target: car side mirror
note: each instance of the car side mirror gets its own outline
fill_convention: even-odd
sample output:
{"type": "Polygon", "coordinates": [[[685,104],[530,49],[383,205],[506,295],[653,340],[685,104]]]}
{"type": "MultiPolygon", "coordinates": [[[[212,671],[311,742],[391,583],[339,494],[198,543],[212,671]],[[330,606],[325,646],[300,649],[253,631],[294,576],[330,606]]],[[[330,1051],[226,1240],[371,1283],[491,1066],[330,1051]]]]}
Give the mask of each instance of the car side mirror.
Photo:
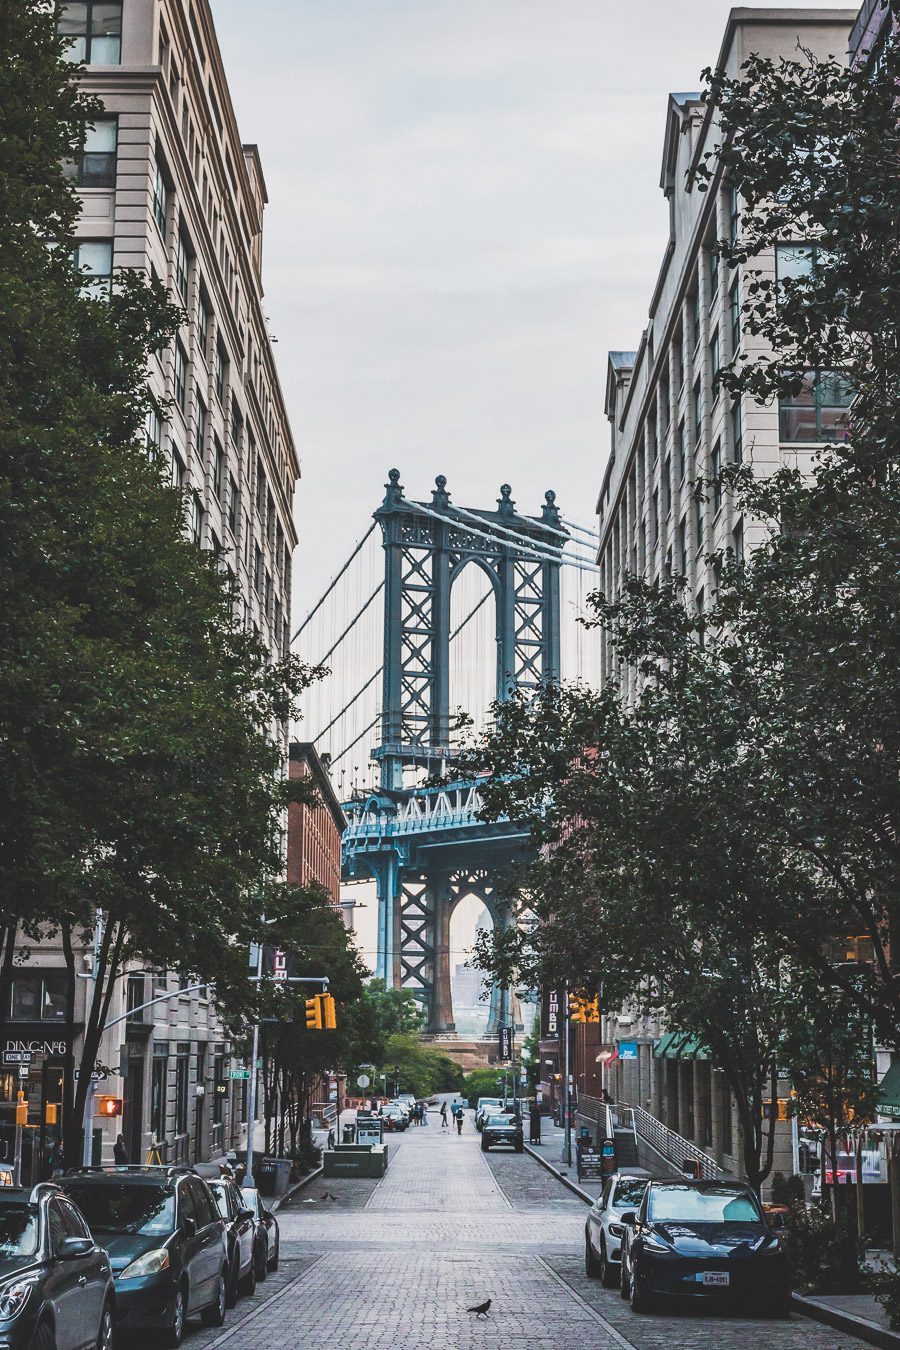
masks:
{"type": "Polygon", "coordinates": [[[68,1236],[63,1239],[58,1248],[57,1255],[60,1260],[66,1260],[81,1259],[91,1255],[94,1249],[93,1239],[85,1237],[68,1236]]]}
{"type": "Polygon", "coordinates": [[[636,1211],[627,1211],[622,1213],[619,1220],[623,1225],[630,1226],[634,1226],[636,1223],[636,1211]]]}
{"type": "Polygon", "coordinates": [[[239,1210],[238,1214],[238,1218],[243,1220],[248,1219],[254,1219],[255,1217],[254,1211],[250,1208],[244,1207],[239,1210]]]}
{"type": "Polygon", "coordinates": [[[195,1235],[197,1231],[197,1224],[195,1218],[186,1215],[181,1222],[181,1227],[183,1232],[186,1236],[191,1237],[195,1235]]]}

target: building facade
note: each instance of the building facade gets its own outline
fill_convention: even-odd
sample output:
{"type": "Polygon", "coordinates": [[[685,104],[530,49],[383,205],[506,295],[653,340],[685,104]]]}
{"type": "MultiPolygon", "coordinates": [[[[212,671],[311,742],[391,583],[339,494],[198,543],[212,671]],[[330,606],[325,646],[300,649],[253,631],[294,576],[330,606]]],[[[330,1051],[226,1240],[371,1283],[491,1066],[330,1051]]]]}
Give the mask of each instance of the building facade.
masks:
{"type": "MultiPolygon", "coordinates": [[[[713,481],[727,463],[749,463],[760,477],[788,463],[802,468],[822,442],[841,437],[849,398],[839,379],[804,383],[802,394],[777,406],[762,406],[745,397],[735,401],[716,384],[717,369],[739,351],[751,356],[759,349],[740,323],[747,279],[742,265],[730,270],[717,258],[716,241],[738,236],[741,204],[735,191],[719,176],[706,192],[691,188],[690,172],[719,140],[715,108],[693,93],[673,93],[668,99],[660,185],[669,208],[669,237],[651,301],[648,322],[636,350],[609,353],[605,410],[612,430],[610,452],[598,500],[601,590],[615,597],[626,574],[638,574],[651,582],[684,576],[689,603],[701,614],[715,595],[717,580],[710,554],[730,548],[738,558],[763,539],[763,525],[742,515],[730,495],[712,488],[696,492],[697,480],[713,481]]],[[[701,1045],[648,1017],[636,1006],[603,1021],[599,1045],[588,1052],[603,1066],[602,1085],[615,1099],[639,1106],[714,1156],[727,1170],[740,1171],[740,1142],[734,1105],[726,1086],[701,1045]]],[[[791,58],[801,45],[820,57],[845,54],[856,10],[732,9],[716,65],[734,77],[750,53],[791,58]]],[[[788,241],[771,257],[753,260],[752,267],[778,276],[809,264],[810,246],[788,241]]],[[[597,1121],[597,1099],[589,1088],[581,1102],[584,1122],[597,1121]]],[[[790,1139],[786,1129],[775,1167],[790,1171],[790,1139]]],[[[613,652],[604,644],[603,679],[615,678],[613,652]]],[[[586,1084],[597,1081],[590,1065],[577,1067],[586,1084]]]]}
{"type": "MultiPolygon", "coordinates": [[[[294,781],[309,780],[315,788],[317,800],[313,803],[291,802],[288,813],[287,880],[302,887],[316,882],[326,888],[334,906],[341,906],[341,840],[347,822],[326,767],[311,742],[292,742],[289,751],[289,778],[294,781]]],[[[344,913],[352,914],[352,905],[344,913]]]]}
{"type": "MultiPolygon", "coordinates": [[[[262,235],[266,190],[258,150],[240,140],[208,0],[90,0],[61,6],[59,21],[72,60],[84,62],[82,85],[104,105],[78,161],[69,167],[83,204],[75,245],[88,287],[102,295],[125,268],[157,277],[187,316],[174,344],[153,361],[148,380],[158,409],[147,421],[148,448],[187,497],[185,528],[199,548],[212,550],[236,581],[241,622],[259,636],[274,661],[288,651],[291,601],[291,557],[297,541],[291,506],[299,469],[262,306],[262,235]]],[[[169,973],[135,968],[121,980],[108,1019],[122,1019],[105,1036],[99,1058],[113,1070],[102,1090],[124,1098],[124,1114],[101,1130],[98,1154],[108,1160],[116,1132],[122,1131],[131,1161],[143,1161],[156,1145],[163,1161],[191,1161],[241,1145],[246,1137],[247,1082],[229,1078],[233,1052],[208,989],[182,993],[186,982],[169,973]],[[148,1009],[140,1005],[168,995],[148,1009]]],[[[50,943],[39,946],[13,980],[0,1092],[8,1119],[19,1087],[28,1094],[36,1151],[45,1157],[55,1133],[44,1106],[59,1099],[58,1035],[65,976],[59,951],[50,943]],[[31,1066],[14,1064],[26,1044],[31,1066]]],[[[80,979],[76,993],[76,1021],[83,1024],[90,980],[80,979]]]]}

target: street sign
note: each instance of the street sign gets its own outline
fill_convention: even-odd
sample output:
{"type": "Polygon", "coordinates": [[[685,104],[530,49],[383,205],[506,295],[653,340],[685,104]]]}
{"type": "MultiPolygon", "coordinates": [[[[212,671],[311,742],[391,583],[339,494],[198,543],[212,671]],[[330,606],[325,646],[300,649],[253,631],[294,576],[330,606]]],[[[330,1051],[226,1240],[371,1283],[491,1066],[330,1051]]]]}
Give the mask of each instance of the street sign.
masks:
{"type": "MultiPolygon", "coordinates": [[[[91,1081],[95,1083],[106,1079],[109,1075],[104,1071],[102,1072],[94,1070],[90,1075],[91,1081]]],[[[74,1071],[74,1078],[77,1080],[80,1076],[80,1071],[77,1067],[74,1071]]]]}
{"type": "Polygon", "coordinates": [[[357,1077],[357,1082],[360,1087],[364,1089],[370,1085],[371,1080],[366,1074],[362,1074],[357,1077]]]}
{"type": "Polygon", "coordinates": [[[32,1052],[23,1050],[21,1051],[4,1051],[3,1056],[3,1062],[7,1064],[29,1065],[32,1061],[32,1052]]]}
{"type": "Polygon", "coordinates": [[[251,1072],[249,1068],[238,1068],[229,1070],[229,1077],[231,1080],[244,1081],[249,1081],[251,1077],[251,1072]]]}
{"type": "Polygon", "coordinates": [[[29,1076],[29,1066],[26,1064],[21,1064],[18,1069],[18,1074],[20,1079],[27,1079],[29,1076]]]}

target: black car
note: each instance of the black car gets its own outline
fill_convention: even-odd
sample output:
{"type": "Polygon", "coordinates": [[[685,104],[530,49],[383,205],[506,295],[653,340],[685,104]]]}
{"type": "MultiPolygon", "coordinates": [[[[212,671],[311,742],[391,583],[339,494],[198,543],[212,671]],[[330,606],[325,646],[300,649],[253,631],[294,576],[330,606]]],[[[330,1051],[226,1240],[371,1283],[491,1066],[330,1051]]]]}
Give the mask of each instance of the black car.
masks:
{"type": "Polygon", "coordinates": [[[227,1285],[227,1303],[231,1308],[236,1304],[239,1291],[250,1296],[255,1291],[256,1283],[255,1245],[256,1227],[254,1214],[246,1204],[241,1193],[232,1179],[223,1177],[206,1181],[216,1200],[219,1212],[226,1222],[226,1236],[229,1260],[229,1273],[227,1285]]]}
{"type": "Polygon", "coordinates": [[[280,1257],[280,1229],[275,1215],[267,1209],[258,1190],[254,1188],[244,1187],[241,1192],[244,1203],[253,1213],[255,1222],[255,1255],[256,1277],[259,1282],[265,1280],[269,1271],[277,1271],[280,1257]]]}
{"type": "Polygon", "coordinates": [[[208,1185],[189,1168],[135,1167],[88,1169],[64,1175],[58,1182],[84,1214],[96,1237],[106,1245],[115,1281],[118,1329],[156,1329],[163,1333],[155,1344],[180,1345],[188,1316],[200,1314],[205,1324],[218,1327],[225,1321],[228,1260],[224,1222],[208,1185]]]}
{"type": "Polygon", "coordinates": [[[81,1213],[53,1183],[42,1183],[30,1191],[17,1188],[0,1188],[0,1350],[112,1350],[116,1301],[108,1254],[96,1244],[81,1213]]]}
{"type": "Polygon", "coordinates": [[[624,1229],[621,1271],[621,1293],[638,1313],[657,1295],[714,1299],[750,1305],[777,1316],[788,1316],[790,1304],[790,1282],[786,1256],[766,1220],[758,1200],[750,1188],[740,1182],[718,1181],[659,1180],[649,1182],[638,1210],[622,1213],[621,1220],[624,1229]]]}
{"type": "Polygon", "coordinates": [[[514,1147],[516,1152],[522,1152],[524,1147],[524,1138],[521,1118],[515,1115],[505,1114],[491,1114],[486,1117],[482,1130],[481,1149],[487,1151],[494,1146],[503,1145],[514,1147]]]}

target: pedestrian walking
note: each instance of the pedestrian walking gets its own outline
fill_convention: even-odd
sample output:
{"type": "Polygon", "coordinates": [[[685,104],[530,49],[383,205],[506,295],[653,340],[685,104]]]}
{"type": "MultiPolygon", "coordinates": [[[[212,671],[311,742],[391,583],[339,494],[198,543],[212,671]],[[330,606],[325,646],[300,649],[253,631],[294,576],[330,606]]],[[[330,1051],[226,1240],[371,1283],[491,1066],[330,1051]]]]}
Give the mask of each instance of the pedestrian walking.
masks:
{"type": "Polygon", "coordinates": [[[117,1166],[127,1165],[128,1161],[128,1152],[123,1136],[120,1132],[116,1138],[113,1149],[114,1161],[117,1166]]]}
{"type": "Polygon", "coordinates": [[[423,1101],[422,1106],[422,1124],[427,1126],[427,1113],[428,1105],[426,1101],[423,1101]]]}
{"type": "Polygon", "coordinates": [[[446,1101],[442,1101],[440,1112],[442,1129],[449,1128],[448,1120],[447,1107],[446,1101]]]}
{"type": "Polygon", "coordinates": [[[459,1107],[458,1103],[454,1100],[451,1106],[451,1111],[454,1122],[455,1122],[458,1113],[459,1107]]]}
{"type": "Polygon", "coordinates": [[[461,1136],[463,1126],[464,1114],[461,1108],[456,1111],[455,1120],[458,1136],[461,1136]]]}
{"type": "Polygon", "coordinates": [[[416,1113],[417,1123],[420,1127],[424,1122],[425,1105],[423,1101],[418,1101],[416,1108],[416,1113]]]}

